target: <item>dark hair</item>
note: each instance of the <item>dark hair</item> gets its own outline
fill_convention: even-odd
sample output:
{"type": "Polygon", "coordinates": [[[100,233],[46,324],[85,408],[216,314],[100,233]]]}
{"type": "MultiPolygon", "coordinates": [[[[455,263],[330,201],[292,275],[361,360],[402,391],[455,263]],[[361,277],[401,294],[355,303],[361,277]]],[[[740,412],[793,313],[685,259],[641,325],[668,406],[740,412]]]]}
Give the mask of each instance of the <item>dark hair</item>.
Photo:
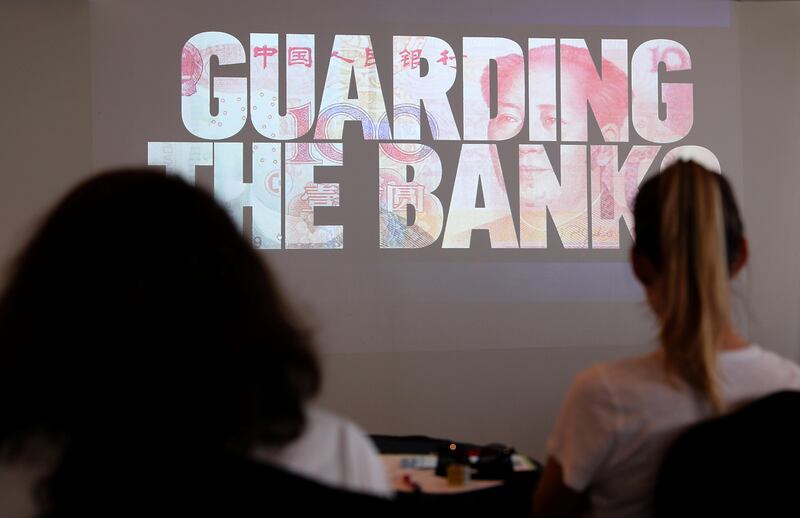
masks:
{"type": "Polygon", "coordinates": [[[646,182],[639,191],[634,206],[635,243],[633,252],[648,260],[654,269],[659,285],[656,313],[660,323],[660,337],[665,356],[666,373],[682,378],[690,387],[710,401],[717,412],[723,410],[724,404],[717,381],[716,356],[724,328],[730,321],[730,278],[733,268],[743,253],[743,224],[730,184],[724,176],[714,173],[691,161],[678,161],[646,182]]]}
{"type": "Polygon", "coordinates": [[[17,451],[33,437],[43,437],[68,451],[99,442],[135,438],[145,449],[159,443],[164,451],[188,448],[227,451],[235,444],[245,447],[255,441],[282,444],[298,436],[304,424],[303,403],[319,389],[321,373],[306,330],[292,317],[264,264],[242,237],[227,213],[206,193],[178,179],[146,168],[106,172],[80,184],[55,207],[18,259],[0,303],[0,450],[17,451]]]}

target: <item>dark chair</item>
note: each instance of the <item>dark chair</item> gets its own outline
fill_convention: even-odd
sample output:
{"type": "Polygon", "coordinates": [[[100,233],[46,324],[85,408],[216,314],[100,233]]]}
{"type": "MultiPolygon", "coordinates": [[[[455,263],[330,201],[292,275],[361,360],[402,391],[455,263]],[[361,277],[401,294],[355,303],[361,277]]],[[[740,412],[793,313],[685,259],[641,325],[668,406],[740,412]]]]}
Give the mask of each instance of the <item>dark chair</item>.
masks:
{"type": "MultiPolygon", "coordinates": [[[[188,463],[165,467],[155,463],[149,466],[127,466],[113,460],[115,455],[109,453],[108,469],[74,469],[67,478],[56,481],[58,504],[43,514],[40,518],[105,517],[128,518],[150,516],[208,516],[222,518],[242,518],[276,516],[292,516],[303,517],[337,515],[366,518],[391,518],[400,516],[397,504],[389,500],[333,488],[290,473],[278,468],[231,456],[202,459],[191,459],[188,463]]],[[[102,462],[92,468],[102,468],[102,462]]]]}
{"type": "Polygon", "coordinates": [[[683,433],[672,445],[665,456],[656,486],[654,508],[654,517],[713,516],[800,516],[800,407],[800,392],[784,391],[754,401],[729,414],[700,423],[683,433]]]}

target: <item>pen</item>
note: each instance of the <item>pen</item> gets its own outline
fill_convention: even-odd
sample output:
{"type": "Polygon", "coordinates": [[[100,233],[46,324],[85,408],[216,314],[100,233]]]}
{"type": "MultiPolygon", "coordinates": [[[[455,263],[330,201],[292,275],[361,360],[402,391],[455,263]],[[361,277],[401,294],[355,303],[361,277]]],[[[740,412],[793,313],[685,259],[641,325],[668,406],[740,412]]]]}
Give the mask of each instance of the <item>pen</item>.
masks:
{"type": "Polygon", "coordinates": [[[422,491],[420,486],[417,482],[413,480],[410,474],[405,474],[403,477],[403,482],[407,484],[410,488],[411,487],[414,492],[418,492],[422,491]]]}

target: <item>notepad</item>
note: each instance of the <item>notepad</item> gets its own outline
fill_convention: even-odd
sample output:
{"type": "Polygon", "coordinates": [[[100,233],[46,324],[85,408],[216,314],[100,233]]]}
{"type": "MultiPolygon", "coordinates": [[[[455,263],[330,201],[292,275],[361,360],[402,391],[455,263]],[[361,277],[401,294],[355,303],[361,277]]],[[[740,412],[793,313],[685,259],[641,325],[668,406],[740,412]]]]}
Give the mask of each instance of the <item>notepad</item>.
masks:
{"type": "Polygon", "coordinates": [[[415,456],[405,457],[400,460],[400,467],[404,469],[435,469],[437,465],[437,455],[417,455],[415,456]]]}

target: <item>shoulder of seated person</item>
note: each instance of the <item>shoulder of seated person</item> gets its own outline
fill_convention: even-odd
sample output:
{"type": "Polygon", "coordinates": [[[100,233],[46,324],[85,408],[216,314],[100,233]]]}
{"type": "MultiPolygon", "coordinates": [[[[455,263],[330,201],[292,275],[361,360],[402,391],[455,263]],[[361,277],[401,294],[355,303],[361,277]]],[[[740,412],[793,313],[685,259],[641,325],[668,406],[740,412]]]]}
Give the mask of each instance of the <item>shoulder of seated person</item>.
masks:
{"type": "Polygon", "coordinates": [[[752,344],[742,349],[730,351],[726,351],[721,354],[721,359],[730,365],[741,365],[756,366],[769,369],[782,369],[786,372],[796,373],[800,374],[800,365],[795,361],[767,348],[762,347],[757,344],[752,344]]]}
{"type": "Polygon", "coordinates": [[[329,410],[311,405],[306,408],[307,424],[308,428],[321,429],[329,432],[334,431],[341,433],[346,433],[367,436],[366,432],[358,425],[353,421],[348,418],[329,410]]]}
{"type": "Polygon", "coordinates": [[[660,371],[661,367],[658,361],[656,350],[642,355],[634,356],[629,356],[617,359],[593,364],[581,372],[577,377],[580,382],[588,384],[605,383],[613,383],[619,380],[640,376],[651,377],[654,371],[660,371]]]}
{"type": "Polygon", "coordinates": [[[800,369],[800,365],[795,361],[772,350],[763,347],[757,344],[752,344],[742,351],[744,352],[749,352],[752,357],[758,357],[770,361],[787,365],[796,369],[800,369]]]}
{"type": "Polygon", "coordinates": [[[762,369],[767,369],[775,374],[781,374],[779,381],[787,384],[786,388],[790,388],[795,390],[800,389],[800,364],[793,360],[771,350],[762,347],[756,344],[752,344],[748,349],[749,354],[742,355],[742,361],[754,362],[760,364],[762,369]]]}

